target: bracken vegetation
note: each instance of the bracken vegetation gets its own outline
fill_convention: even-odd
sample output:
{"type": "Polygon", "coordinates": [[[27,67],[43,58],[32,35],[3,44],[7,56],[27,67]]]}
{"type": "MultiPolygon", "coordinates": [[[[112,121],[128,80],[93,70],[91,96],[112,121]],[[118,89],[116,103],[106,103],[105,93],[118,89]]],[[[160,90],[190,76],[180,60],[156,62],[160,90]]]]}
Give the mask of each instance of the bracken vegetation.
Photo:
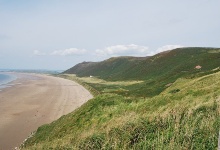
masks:
{"type": "MultiPolygon", "coordinates": [[[[220,127],[220,69],[219,71],[220,62],[219,51],[215,49],[204,49],[206,54],[214,54],[212,60],[204,54],[203,62],[195,63],[185,61],[185,69],[180,67],[174,67],[185,71],[189,67],[193,68],[189,74],[180,71],[178,75],[160,81],[155,81],[171,74],[165,70],[163,75],[156,75],[151,79],[152,83],[147,79],[141,78],[128,78],[125,80],[109,80],[104,78],[90,77],[78,77],[78,75],[64,74],[59,76],[76,81],[81,84],[94,93],[95,97],[73,112],[49,124],[39,127],[32,137],[27,140],[21,148],[26,149],[83,149],[87,150],[94,149],[132,149],[136,150],[143,149],[199,149],[197,150],[217,149],[218,139],[218,135],[220,127]],[[147,90],[156,91],[152,94],[147,93],[140,94],[143,89],[147,90]],[[200,70],[193,69],[197,65],[203,66],[200,70]],[[157,85],[161,86],[161,90],[157,90],[157,85]],[[211,65],[206,67],[205,64],[211,65]]],[[[176,53],[186,53],[185,50],[175,50],[176,53]]],[[[178,64],[179,57],[172,66],[182,66],[178,64]]],[[[193,54],[196,58],[196,52],[200,54],[199,50],[195,52],[193,48],[193,54]]],[[[166,61],[174,62],[172,59],[166,61]]]]}

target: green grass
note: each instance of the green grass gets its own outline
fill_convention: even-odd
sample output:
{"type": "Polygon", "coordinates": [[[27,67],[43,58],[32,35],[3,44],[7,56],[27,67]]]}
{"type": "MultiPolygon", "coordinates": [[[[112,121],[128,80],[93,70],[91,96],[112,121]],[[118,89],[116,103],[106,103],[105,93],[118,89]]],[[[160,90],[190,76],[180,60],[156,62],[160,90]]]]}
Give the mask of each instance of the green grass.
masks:
{"type": "Polygon", "coordinates": [[[131,86],[136,86],[145,82],[141,81],[111,82],[94,78],[80,78],[68,75],[65,75],[66,78],[76,80],[92,89],[101,92],[95,98],[90,100],[81,107],[69,114],[64,116],[50,124],[42,126],[38,129],[34,135],[25,142],[23,149],[138,149],[200,149],[217,149],[218,135],[220,127],[220,72],[217,71],[204,74],[196,74],[191,77],[178,78],[175,82],[168,86],[157,95],[152,97],[147,97],[125,96],[116,92],[107,91],[112,86],[117,86],[124,89],[131,86]]]}
{"type": "Polygon", "coordinates": [[[113,128],[107,133],[95,134],[88,137],[79,144],[79,149],[138,149],[136,150],[143,149],[199,149],[197,150],[206,149],[216,149],[217,145],[219,127],[220,123],[219,116],[215,102],[213,106],[207,107],[208,106],[199,107],[198,109],[194,110],[192,115],[190,115],[184,111],[181,114],[171,113],[167,118],[157,117],[152,120],[146,118],[142,118],[141,120],[134,123],[127,123],[121,127],[117,127],[113,128]],[[206,117],[210,116],[211,114],[211,118],[207,119],[206,117]]]}
{"type": "Polygon", "coordinates": [[[130,94],[135,93],[134,91],[136,89],[140,86],[145,85],[144,81],[108,81],[94,77],[80,77],[80,78],[73,74],[62,74],[57,76],[62,77],[63,77],[67,79],[73,80],[81,84],[89,90],[95,95],[103,93],[115,93],[127,96],[130,94]],[[130,88],[134,87],[134,90],[133,90],[130,88]]]}

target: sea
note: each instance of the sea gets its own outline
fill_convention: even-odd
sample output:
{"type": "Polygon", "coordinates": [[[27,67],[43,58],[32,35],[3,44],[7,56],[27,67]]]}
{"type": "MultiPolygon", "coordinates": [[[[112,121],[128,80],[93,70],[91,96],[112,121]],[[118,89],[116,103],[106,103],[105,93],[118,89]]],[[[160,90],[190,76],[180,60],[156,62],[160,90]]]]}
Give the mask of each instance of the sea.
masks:
{"type": "Polygon", "coordinates": [[[5,73],[1,73],[0,71],[0,92],[2,88],[9,87],[10,86],[9,83],[15,80],[16,80],[17,77],[13,75],[5,73]]]}

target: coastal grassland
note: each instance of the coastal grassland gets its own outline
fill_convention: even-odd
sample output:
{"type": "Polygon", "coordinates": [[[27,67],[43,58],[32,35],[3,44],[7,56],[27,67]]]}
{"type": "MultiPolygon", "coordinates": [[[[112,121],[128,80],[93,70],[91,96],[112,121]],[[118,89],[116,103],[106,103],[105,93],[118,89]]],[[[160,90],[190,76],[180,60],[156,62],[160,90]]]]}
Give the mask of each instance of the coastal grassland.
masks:
{"type": "Polygon", "coordinates": [[[100,79],[96,77],[79,77],[73,74],[62,74],[58,76],[61,77],[68,79],[73,80],[79,83],[89,90],[95,95],[99,94],[110,93],[116,94],[128,97],[141,97],[143,98],[148,97],[152,97],[157,95],[167,88],[167,86],[166,85],[173,82],[173,79],[165,78],[162,80],[153,79],[145,80],[136,80],[116,81],[110,81],[102,79],[100,79]]]}
{"type": "Polygon", "coordinates": [[[137,88],[143,84],[144,84],[144,81],[137,80],[135,81],[107,81],[103,79],[100,79],[96,77],[77,77],[76,75],[72,74],[62,74],[58,76],[61,77],[63,77],[67,79],[73,80],[79,83],[85,87],[93,93],[94,95],[106,93],[114,93],[128,96],[128,93],[132,94],[131,93],[133,92],[134,94],[134,91],[128,89],[131,88],[133,86],[137,88]]]}
{"type": "Polygon", "coordinates": [[[218,67],[211,70],[205,71],[199,70],[195,70],[193,74],[187,74],[187,72],[183,72],[182,74],[178,74],[178,75],[173,74],[169,76],[164,76],[163,78],[159,78],[156,76],[152,78],[144,80],[139,80],[111,81],[102,79],[95,77],[78,77],[77,75],[73,74],[62,74],[57,76],[62,77],[68,79],[73,80],[79,83],[85,87],[95,95],[99,94],[110,93],[116,94],[128,97],[143,98],[156,96],[162,92],[176,81],[176,80],[184,78],[185,79],[191,79],[196,78],[215,73],[220,71],[219,67],[218,67]]]}
{"type": "MultiPolygon", "coordinates": [[[[218,135],[220,127],[220,71],[205,75],[198,75],[188,78],[180,78],[170,85],[158,95],[151,97],[145,97],[125,96],[121,95],[116,92],[108,92],[111,86],[116,86],[121,82],[109,82],[93,78],[81,78],[65,75],[68,79],[77,80],[84,84],[88,85],[88,88],[93,88],[99,92],[95,97],[73,112],[49,124],[39,127],[35,134],[24,143],[21,149],[138,149],[196,149],[200,150],[205,149],[217,149],[218,135]]],[[[128,86],[144,83],[141,81],[133,81],[131,82],[124,82],[117,88],[125,88],[128,86]]]]}
{"type": "Polygon", "coordinates": [[[105,83],[100,83],[100,79],[95,85],[91,79],[85,80],[85,84],[87,82],[89,86],[103,93],[116,93],[123,96],[130,97],[152,97],[156,96],[166,89],[168,84],[169,85],[173,83],[180,78],[194,78],[212,73],[219,71],[219,63],[220,57],[219,48],[209,48],[190,47],[186,48],[180,48],[156,54],[157,55],[146,57],[115,57],[99,62],[82,62],[67,70],[63,73],[71,74],[75,74],[79,77],[87,77],[92,76],[109,82],[105,83]],[[127,83],[131,81],[143,81],[140,83],[120,86],[116,82],[122,81],[127,83]],[[199,69],[195,69],[196,66],[202,67],[199,69]],[[110,82],[116,83],[113,86],[110,82]],[[218,69],[214,71],[217,67],[218,69]]]}

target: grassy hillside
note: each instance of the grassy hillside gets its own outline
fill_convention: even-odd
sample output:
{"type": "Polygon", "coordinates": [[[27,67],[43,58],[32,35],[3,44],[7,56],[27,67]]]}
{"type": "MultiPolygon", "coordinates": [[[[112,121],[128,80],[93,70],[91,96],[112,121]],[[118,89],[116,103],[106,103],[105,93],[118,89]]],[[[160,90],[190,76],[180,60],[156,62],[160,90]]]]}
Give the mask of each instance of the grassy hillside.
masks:
{"type": "Polygon", "coordinates": [[[41,126],[22,146],[22,149],[83,149],[87,150],[92,149],[171,149],[196,149],[200,150],[213,149],[217,149],[218,136],[220,125],[220,49],[198,48],[186,48],[184,49],[177,49],[169,52],[163,53],[147,58],[140,58],[128,57],[112,58],[103,62],[93,63],[83,63],[73,67],[77,74],[61,74],[60,77],[76,81],[81,84],[93,93],[95,97],[73,112],[49,124],[41,126]],[[203,67],[200,69],[195,69],[196,64],[203,67]],[[91,78],[89,75],[96,76],[91,78]],[[124,74],[127,70],[128,74],[124,74]]]}
{"type": "Polygon", "coordinates": [[[75,74],[80,77],[90,76],[95,76],[99,78],[111,81],[128,80],[153,80],[156,78],[161,80],[168,77],[172,78],[172,76],[178,77],[186,75],[194,74],[196,70],[194,69],[196,65],[202,66],[201,70],[204,71],[211,70],[219,66],[220,53],[220,49],[216,48],[179,48],[174,50],[165,52],[149,57],[121,57],[111,58],[107,60],[100,62],[84,62],[77,65],[64,72],[68,74],[75,74]]]}
{"type": "MultiPolygon", "coordinates": [[[[189,78],[180,78],[174,82],[171,86],[158,95],[151,98],[145,98],[126,97],[115,94],[109,93],[100,94],[75,111],[69,114],[64,116],[50,124],[40,127],[34,135],[24,143],[23,149],[200,149],[217,149],[218,134],[220,127],[220,71],[199,77],[189,78]]],[[[103,81],[106,85],[114,83],[98,79],[93,79],[93,84],[103,81]]],[[[77,79],[85,82],[86,79],[79,78],[77,79]]],[[[134,84],[126,82],[122,84],[134,84]]]]}
{"type": "MultiPolygon", "coordinates": [[[[132,57],[125,57],[111,58],[107,60],[101,62],[91,63],[92,62],[86,63],[86,62],[79,64],[68,70],[64,72],[69,74],[73,73],[80,77],[88,77],[91,75],[95,77],[109,81],[144,81],[140,84],[134,84],[122,87],[122,90],[115,91],[119,94],[125,96],[148,97],[152,97],[159,94],[171,84],[176,81],[180,77],[191,78],[195,76],[201,76],[207,74],[212,73],[214,69],[220,66],[220,49],[214,48],[181,48],[166,52],[165,52],[149,57],[138,58],[132,57]],[[199,69],[194,69],[198,64],[203,68],[199,69]]],[[[98,90],[103,88],[101,84],[97,84],[93,87],[98,90]]],[[[112,86],[112,89],[117,89],[117,87],[112,86]]]]}

